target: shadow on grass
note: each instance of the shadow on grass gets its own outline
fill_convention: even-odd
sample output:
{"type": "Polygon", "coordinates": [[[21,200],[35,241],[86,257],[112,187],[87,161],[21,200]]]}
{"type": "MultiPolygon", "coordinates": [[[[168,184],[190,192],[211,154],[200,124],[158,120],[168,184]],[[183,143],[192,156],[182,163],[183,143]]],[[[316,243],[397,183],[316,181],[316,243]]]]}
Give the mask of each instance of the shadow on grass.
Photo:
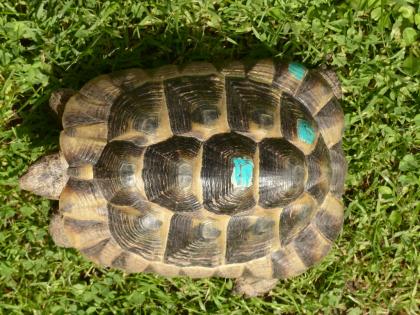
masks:
{"type": "MultiPolygon", "coordinates": [[[[128,32],[121,38],[114,37],[110,34],[105,33],[93,43],[88,43],[76,62],[67,68],[54,65],[49,80],[49,84],[45,89],[30,111],[21,111],[19,121],[13,124],[20,123],[16,128],[16,132],[22,136],[27,135],[31,140],[30,148],[44,146],[49,152],[58,149],[58,135],[61,127],[48,106],[48,99],[52,91],[64,87],[78,89],[85,83],[96,76],[105,73],[134,67],[145,68],[153,68],[168,64],[182,64],[192,61],[206,61],[214,63],[222,63],[230,60],[241,59],[248,59],[252,60],[271,57],[275,56],[277,50],[264,44],[251,34],[240,35],[205,32],[201,29],[189,28],[179,28],[175,31],[166,31],[162,30],[147,31],[138,39],[128,32]]],[[[291,59],[293,52],[292,48],[284,58],[291,59]]]]}
{"type": "Polygon", "coordinates": [[[218,64],[227,60],[242,59],[254,59],[271,57],[276,53],[273,49],[263,44],[251,34],[236,36],[233,40],[236,44],[232,43],[232,37],[214,33],[202,33],[201,28],[199,31],[191,28],[179,29],[175,32],[156,32],[142,35],[142,39],[131,40],[129,35],[123,39],[117,39],[109,37],[103,37],[95,43],[95,47],[89,50],[68,70],[56,67],[54,69],[54,78],[62,79],[58,82],[51,83],[74,88],[79,88],[89,79],[101,74],[134,67],[145,68],[153,68],[168,64],[184,64],[191,61],[206,61],[218,64]]]}

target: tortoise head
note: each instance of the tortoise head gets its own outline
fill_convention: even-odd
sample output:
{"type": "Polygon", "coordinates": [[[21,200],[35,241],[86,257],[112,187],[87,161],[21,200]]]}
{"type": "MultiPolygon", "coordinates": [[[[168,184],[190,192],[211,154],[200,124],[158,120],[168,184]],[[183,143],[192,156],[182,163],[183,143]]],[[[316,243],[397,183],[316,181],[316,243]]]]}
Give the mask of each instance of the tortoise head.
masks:
{"type": "Polygon", "coordinates": [[[56,153],[43,157],[30,167],[26,174],[21,177],[19,181],[19,185],[21,189],[30,191],[38,195],[43,196],[49,199],[58,199],[67,182],[68,178],[67,172],[68,164],[64,157],[61,153],[56,153]]]}

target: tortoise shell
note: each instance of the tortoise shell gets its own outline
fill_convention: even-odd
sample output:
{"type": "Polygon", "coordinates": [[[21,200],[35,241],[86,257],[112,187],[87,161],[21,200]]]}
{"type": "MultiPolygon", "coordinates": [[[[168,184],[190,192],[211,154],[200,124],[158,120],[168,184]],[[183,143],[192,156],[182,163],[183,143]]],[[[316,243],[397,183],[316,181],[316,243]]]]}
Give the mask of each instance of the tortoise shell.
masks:
{"type": "Polygon", "coordinates": [[[250,65],[238,61],[219,69],[209,63],[192,63],[183,67],[167,66],[152,70],[131,69],[98,77],[90,81],[66,102],[62,118],[63,130],[60,136],[61,151],[68,165],[68,180],[59,198],[60,225],[69,246],[77,249],[95,263],[132,272],[154,272],[165,276],[184,275],[195,277],[220,276],[234,278],[248,276],[261,279],[285,278],[300,274],[326,255],[343,224],[343,206],[340,200],[343,190],[346,165],[341,143],[344,125],[343,113],[338,100],[341,96],[340,87],[331,71],[308,70],[298,63],[280,64],[267,59],[250,65]]]}

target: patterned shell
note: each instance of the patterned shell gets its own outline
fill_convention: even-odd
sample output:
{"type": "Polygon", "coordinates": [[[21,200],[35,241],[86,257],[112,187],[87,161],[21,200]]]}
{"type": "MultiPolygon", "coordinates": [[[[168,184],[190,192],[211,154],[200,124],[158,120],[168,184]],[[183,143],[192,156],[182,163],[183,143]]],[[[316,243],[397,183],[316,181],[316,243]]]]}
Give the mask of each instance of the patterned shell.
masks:
{"type": "Polygon", "coordinates": [[[64,129],[60,137],[61,149],[69,165],[68,173],[70,178],[60,197],[59,206],[64,218],[64,231],[72,246],[96,263],[133,272],[155,272],[166,276],[185,275],[193,277],[221,276],[234,278],[247,275],[263,278],[285,278],[299,274],[326,255],[342,227],[343,206],[340,200],[343,190],[346,165],[341,143],[344,125],[343,113],[338,101],[342,93],[331,72],[308,70],[299,64],[278,64],[270,60],[262,60],[251,65],[235,62],[221,69],[207,63],[193,63],[183,67],[167,66],[148,71],[133,69],[101,76],[89,82],[67,102],[62,119],[64,129]]]}

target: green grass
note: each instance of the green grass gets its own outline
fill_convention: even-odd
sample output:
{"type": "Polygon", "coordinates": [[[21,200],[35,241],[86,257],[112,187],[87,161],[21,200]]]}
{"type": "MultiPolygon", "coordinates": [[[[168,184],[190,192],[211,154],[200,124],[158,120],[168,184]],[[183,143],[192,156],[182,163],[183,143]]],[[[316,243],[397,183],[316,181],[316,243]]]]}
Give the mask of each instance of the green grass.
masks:
{"type": "Polygon", "coordinates": [[[181,1],[138,1],[52,0],[6,0],[0,2],[0,253],[0,313],[68,314],[136,312],[146,314],[262,314],[314,314],[419,314],[420,297],[418,291],[419,268],[420,110],[420,8],[417,0],[368,0],[336,1],[329,0],[271,1],[181,1]],[[336,69],[343,84],[346,127],[344,146],[349,166],[344,201],[346,205],[344,229],[332,251],[323,262],[300,277],[281,282],[271,294],[261,298],[244,299],[231,294],[232,281],[223,279],[192,280],[180,277],[171,279],[141,274],[128,275],[118,271],[95,267],[72,250],[55,247],[47,231],[49,216],[58,204],[19,190],[17,179],[35,159],[58,148],[59,126],[48,107],[49,93],[59,87],[79,88],[84,82],[98,74],[131,67],[150,67],[193,60],[219,61],[225,59],[271,57],[286,60],[297,60],[311,67],[326,64],[336,69]]]}

